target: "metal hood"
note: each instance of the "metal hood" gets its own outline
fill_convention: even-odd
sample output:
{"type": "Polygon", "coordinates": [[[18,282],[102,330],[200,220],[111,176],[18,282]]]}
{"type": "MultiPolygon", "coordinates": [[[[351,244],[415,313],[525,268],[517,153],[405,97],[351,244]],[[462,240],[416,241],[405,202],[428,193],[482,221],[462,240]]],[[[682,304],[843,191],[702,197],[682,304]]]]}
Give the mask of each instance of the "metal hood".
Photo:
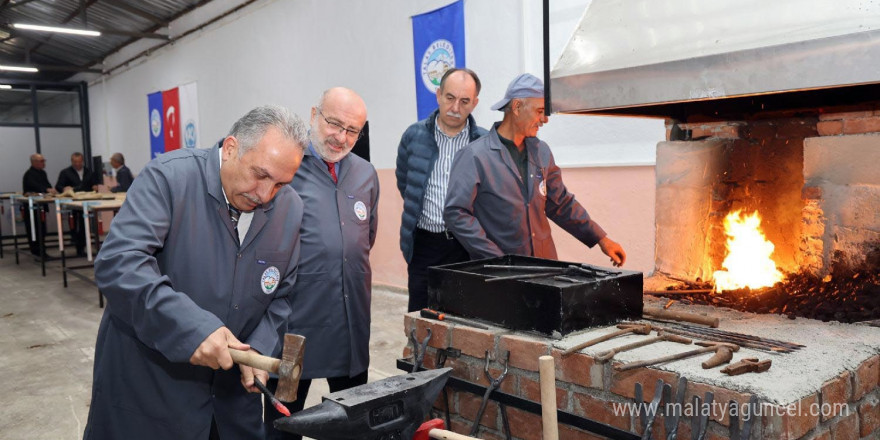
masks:
{"type": "Polygon", "coordinates": [[[593,0],[552,71],[550,83],[553,112],[666,117],[683,120],[693,116],[739,117],[759,112],[856,103],[880,96],[880,1],[870,0],[593,0]]]}

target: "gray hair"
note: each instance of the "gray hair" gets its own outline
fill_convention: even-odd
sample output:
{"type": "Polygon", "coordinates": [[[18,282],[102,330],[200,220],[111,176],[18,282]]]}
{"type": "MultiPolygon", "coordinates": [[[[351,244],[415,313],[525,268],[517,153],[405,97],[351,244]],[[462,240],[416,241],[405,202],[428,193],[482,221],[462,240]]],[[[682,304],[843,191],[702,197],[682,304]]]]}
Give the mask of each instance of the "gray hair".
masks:
{"type": "Polygon", "coordinates": [[[239,157],[252,148],[262,139],[269,127],[276,127],[286,139],[294,141],[302,150],[308,143],[307,126],[299,117],[283,107],[275,105],[266,105],[255,108],[235,122],[228,135],[233,136],[239,141],[238,153],[239,157]]]}

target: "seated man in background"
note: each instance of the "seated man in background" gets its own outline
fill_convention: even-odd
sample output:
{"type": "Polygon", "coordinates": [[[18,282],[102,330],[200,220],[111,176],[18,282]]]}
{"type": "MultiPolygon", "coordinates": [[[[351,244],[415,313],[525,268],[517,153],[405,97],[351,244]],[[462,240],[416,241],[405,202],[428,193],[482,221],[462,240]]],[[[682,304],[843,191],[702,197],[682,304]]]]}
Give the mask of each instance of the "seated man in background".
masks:
{"type": "Polygon", "coordinates": [[[109,189],[112,192],[127,192],[133,182],[134,178],[129,168],[125,164],[124,156],[120,153],[115,153],[111,156],[110,163],[114,170],[114,174],[117,184],[117,185],[109,189]]]}
{"type": "MultiPolygon", "coordinates": [[[[71,166],[62,170],[59,175],[55,188],[59,193],[65,192],[68,188],[75,192],[84,191],[93,191],[98,189],[92,173],[88,168],[84,166],[84,158],[83,154],[79,152],[75,152],[70,156],[71,166]]],[[[85,256],[85,246],[86,242],[83,216],[78,215],[73,215],[73,227],[71,231],[72,240],[76,248],[77,256],[85,256]]]]}
{"type": "Polygon", "coordinates": [[[567,189],[562,180],[562,174],[548,145],[536,137],[539,129],[549,120],[545,114],[543,82],[531,74],[522,74],[511,82],[502,100],[490,108],[504,112],[502,121],[494,124],[488,135],[470,144],[456,155],[450,173],[444,218],[449,229],[467,250],[472,260],[512,254],[556,259],[557,255],[548,220],[552,220],[587,246],[594,247],[597,243],[615,266],[624,265],[626,255],[622,247],[608,236],[567,189]]]}

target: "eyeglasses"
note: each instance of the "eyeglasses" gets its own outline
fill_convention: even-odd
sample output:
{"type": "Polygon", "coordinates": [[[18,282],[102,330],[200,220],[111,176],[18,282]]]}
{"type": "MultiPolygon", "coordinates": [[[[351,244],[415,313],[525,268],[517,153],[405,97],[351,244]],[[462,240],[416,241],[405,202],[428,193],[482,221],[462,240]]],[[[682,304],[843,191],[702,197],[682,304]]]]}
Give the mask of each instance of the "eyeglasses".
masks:
{"type": "Polygon", "coordinates": [[[334,121],[329,120],[323,113],[321,109],[318,109],[318,112],[327,124],[340,130],[336,133],[341,133],[345,132],[346,135],[352,137],[356,138],[358,141],[362,136],[364,131],[360,130],[355,130],[345,127],[339,123],[334,121]]]}

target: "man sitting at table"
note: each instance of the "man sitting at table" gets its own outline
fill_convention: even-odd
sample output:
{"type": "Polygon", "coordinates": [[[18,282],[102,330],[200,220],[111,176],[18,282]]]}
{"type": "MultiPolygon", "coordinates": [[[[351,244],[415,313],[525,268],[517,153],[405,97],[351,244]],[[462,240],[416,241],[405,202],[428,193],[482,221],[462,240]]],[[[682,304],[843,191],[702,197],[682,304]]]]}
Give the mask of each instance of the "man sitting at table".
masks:
{"type": "MultiPolygon", "coordinates": [[[[84,158],[83,154],[79,152],[75,152],[70,156],[71,166],[62,170],[59,175],[55,188],[59,192],[65,192],[68,188],[74,191],[92,191],[97,190],[97,186],[93,174],[88,168],[84,166],[84,158]]],[[[77,256],[81,257],[86,255],[84,250],[86,241],[83,217],[74,214],[71,232],[72,240],[76,248],[77,256]]]]}

